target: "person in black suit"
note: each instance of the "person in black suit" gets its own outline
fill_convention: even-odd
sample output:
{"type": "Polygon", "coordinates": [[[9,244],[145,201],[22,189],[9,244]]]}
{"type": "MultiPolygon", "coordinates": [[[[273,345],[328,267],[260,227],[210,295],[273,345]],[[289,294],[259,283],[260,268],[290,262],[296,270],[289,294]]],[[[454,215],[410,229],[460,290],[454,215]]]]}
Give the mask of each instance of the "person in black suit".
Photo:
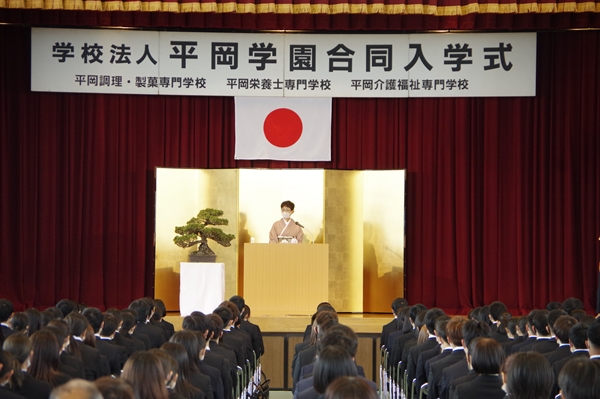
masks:
{"type": "MultiPolygon", "coordinates": [[[[401,362],[405,344],[409,341],[418,338],[419,333],[419,329],[416,328],[416,323],[418,315],[427,309],[423,304],[416,304],[411,307],[409,313],[409,322],[412,328],[409,333],[398,336],[392,343],[388,337],[388,343],[391,343],[389,350],[390,354],[390,358],[389,362],[392,367],[396,367],[401,362]]],[[[405,369],[405,366],[400,365],[401,368],[405,369]]]]}
{"type": "MultiPolygon", "coordinates": [[[[535,313],[532,319],[532,329],[537,337],[536,341],[528,350],[535,351],[544,354],[552,351],[558,348],[558,345],[551,335],[551,330],[548,323],[548,316],[549,312],[546,310],[540,310],[535,313]]],[[[527,350],[527,347],[521,349],[521,351],[527,350]]]]}
{"type": "Polygon", "coordinates": [[[14,311],[13,305],[11,301],[3,298],[4,299],[0,299],[0,330],[3,335],[0,335],[0,339],[4,338],[4,339],[13,334],[14,332],[10,326],[8,325],[8,321],[12,315],[14,311]]]}
{"type": "Polygon", "coordinates": [[[440,346],[426,351],[422,352],[418,358],[415,376],[416,381],[415,382],[417,388],[414,392],[419,392],[423,384],[427,383],[427,375],[430,368],[430,364],[450,354],[452,350],[447,338],[446,331],[447,324],[451,320],[451,316],[441,316],[436,320],[435,329],[435,335],[440,346]]]}
{"type": "Polygon", "coordinates": [[[190,356],[195,356],[190,352],[195,352],[198,348],[196,343],[194,343],[189,331],[186,331],[183,335],[176,337],[179,331],[171,338],[181,342],[170,342],[163,344],[160,350],[167,354],[177,362],[179,377],[175,389],[176,393],[185,398],[197,398],[201,392],[202,396],[214,398],[214,389],[208,376],[200,373],[198,369],[197,364],[190,356]],[[182,386],[177,387],[181,382],[182,386]],[[184,342],[185,344],[179,343],[184,342]]]}
{"type": "Polygon", "coordinates": [[[227,307],[218,307],[212,313],[221,318],[223,324],[222,335],[219,341],[232,347],[236,355],[237,365],[241,368],[245,368],[246,356],[246,348],[242,340],[230,332],[234,321],[233,316],[234,318],[233,312],[227,307]]]}
{"type": "Polygon", "coordinates": [[[384,346],[387,347],[387,341],[389,334],[395,331],[401,330],[403,326],[399,317],[400,312],[403,308],[408,306],[406,299],[400,297],[393,300],[391,307],[394,317],[395,318],[382,327],[382,330],[380,342],[380,346],[384,346]]]}
{"type": "MultiPolygon", "coordinates": [[[[520,318],[515,317],[511,317],[507,322],[506,327],[506,332],[508,340],[501,343],[502,348],[503,347],[506,356],[509,356],[514,345],[518,344],[524,340],[525,334],[521,332],[518,325],[520,318]]],[[[526,319],[525,322],[526,325],[526,319]]]]}
{"type": "Polygon", "coordinates": [[[555,362],[552,366],[552,370],[554,374],[554,383],[552,391],[553,395],[557,395],[559,390],[558,383],[558,377],[562,369],[570,360],[581,357],[589,358],[589,351],[587,347],[588,343],[588,339],[587,335],[588,327],[580,323],[577,323],[569,330],[569,341],[571,348],[571,354],[563,359],[555,362]]]}
{"type": "Polygon", "coordinates": [[[83,314],[87,319],[95,334],[95,341],[96,347],[108,360],[110,366],[111,374],[116,376],[120,375],[122,369],[127,359],[127,354],[125,349],[112,342],[118,324],[117,320],[114,316],[109,314],[103,315],[98,308],[89,307],[84,309],[83,314]]]}
{"type": "Polygon", "coordinates": [[[518,352],[508,357],[502,367],[502,374],[506,387],[507,397],[516,399],[525,398],[545,399],[550,397],[554,377],[548,361],[540,353],[534,352],[518,352]]]}
{"type": "Polygon", "coordinates": [[[596,398],[600,398],[600,363],[583,357],[568,362],[562,370],[559,376],[558,383],[561,389],[561,394],[563,399],[575,399],[596,398]]]}
{"type": "Polygon", "coordinates": [[[452,365],[461,360],[465,359],[464,347],[462,345],[462,327],[467,321],[461,317],[453,317],[448,323],[446,329],[448,340],[452,348],[452,353],[430,364],[430,365],[427,377],[428,387],[428,397],[433,398],[439,398],[439,385],[444,368],[452,365]]]}
{"type": "Polygon", "coordinates": [[[527,348],[527,351],[537,341],[537,337],[533,331],[531,325],[532,327],[532,321],[534,314],[539,310],[535,309],[530,311],[526,318],[527,322],[526,327],[527,338],[522,342],[513,346],[510,353],[515,353],[519,352],[523,348],[527,348]]]}
{"type": "Polygon", "coordinates": [[[553,330],[555,334],[559,347],[553,351],[544,354],[544,357],[552,364],[569,356],[571,352],[569,341],[569,332],[573,326],[577,324],[576,318],[566,315],[565,315],[558,318],[554,323],[553,330]]]}
{"type": "Polygon", "coordinates": [[[5,351],[0,350],[0,398],[5,399],[24,399],[24,397],[12,391],[8,388],[9,382],[13,373],[12,360],[9,354],[4,352],[5,351]]]}
{"type": "Polygon", "coordinates": [[[88,324],[87,320],[81,313],[73,312],[66,316],[65,321],[70,329],[71,337],[70,344],[67,349],[68,353],[83,361],[85,373],[85,378],[92,381],[103,376],[110,375],[110,368],[107,359],[95,348],[85,344],[82,339],[85,335],[88,324]]]}
{"type": "Polygon", "coordinates": [[[452,399],[476,398],[497,399],[503,399],[506,395],[502,388],[503,382],[500,373],[500,369],[505,359],[505,355],[504,351],[498,342],[492,338],[484,338],[478,337],[473,339],[469,348],[467,356],[467,361],[476,374],[476,377],[471,381],[456,385],[452,399]]]}
{"type": "Polygon", "coordinates": [[[126,362],[121,375],[121,378],[130,383],[134,390],[136,398],[145,398],[168,399],[169,395],[166,386],[166,378],[163,367],[159,359],[153,354],[145,350],[140,352],[135,352],[126,362]]]}
{"type": "Polygon", "coordinates": [[[231,347],[221,342],[221,338],[223,333],[223,328],[224,326],[221,318],[218,315],[210,314],[206,316],[207,318],[207,327],[211,330],[208,337],[209,341],[208,347],[211,352],[216,353],[224,357],[230,364],[232,372],[232,381],[235,383],[237,379],[237,359],[235,353],[231,347]]]}
{"type": "Polygon", "coordinates": [[[252,340],[251,336],[247,332],[240,329],[241,318],[240,317],[240,311],[234,303],[230,301],[224,301],[218,307],[226,307],[232,311],[233,317],[232,319],[233,321],[229,330],[230,333],[242,341],[245,351],[245,359],[250,361],[252,367],[254,367],[254,357],[255,357],[252,344],[252,340]]]}
{"type": "Polygon", "coordinates": [[[257,358],[258,358],[264,354],[264,347],[262,335],[260,327],[248,321],[250,314],[250,308],[247,306],[243,297],[236,295],[231,297],[229,301],[236,305],[240,313],[240,321],[239,328],[243,331],[247,332],[251,336],[252,347],[257,358]]]}
{"type": "MultiPolygon", "coordinates": [[[[446,315],[440,308],[432,308],[426,312],[423,322],[428,334],[428,338],[423,343],[415,345],[408,350],[407,364],[406,368],[408,379],[409,392],[410,388],[413,384],[413,380],[416,380],[416,372],[418,359],[422,352],[440,347],[435,334],[435,325],[438,318],[446,315]]],[[[415,395],[418,395],[419,387],[418,383],[415,387],[415,395]]]]}
{"type": "Polygon", "coordinates": [[[77,303],[71,300],[64,298],[66,299],[62,299],[54,306],[57,308],[61,311],[62,315],[62,319],[63,319],[69,314],[74,311],[78,312],[79,310],[77,303]]]}
{"type": "Polygon", "coordinates": [[[597,361],[600,361],[600,320],[597,320],[595,323],[591,324],[587,331],[588,337],[588,341],[587,341],[589,352],[590,358],[597,361]]]}
{"type": "Polygon", "coordinates": [[[165,320],[164,318],[167,314],[166,307],[164,303],[161,299],[154,299],[154,305],[155,313],[152,318],[153,324],[157,326],[162,328],[165,332],[165,339],[168,341],[175,331],[173,324],[165,320]]]}
{"type": "Polygon", "coordinates": [[[26,366],[29,360],[31,352],[31,344],[28,337],[18,334],[13,334],[4,341],[2,349],[12,356],[14,366],[13,373],[10,379],[9,385],[11,390],[20,395],[29,399],[46,399],[49,397],[52,387],[46,382],[35,379],[30,374],[23,370],[26,366]]]}
{"type": "Polygon", "coordinates": [[[132,302],[128,307],[136,311],[136,328],[135,332],[146,335],[149,339],[152,348],[160,348],[161,345],[166,342],[164,330],[150,323],[154,306],[154,304],[145,298],[141,298],[132,302]]]}
{"type": "MultiPolygon", "coordinates": [[[[458,361],[442,370],[441,377],[437,389],[438,396],[443,399],[448,399],[449,397],[450,386],[453,381],[466,375],[470,372],[465,355],[465,358],[458,361]]],[[[462,344],[466,355],[468,354],[468,351],[472,342],[476,338],[489,338],[491,334],[491,329],[488,323],[482,321],[468,320],[462,327],[462,344]]]]}
{"type": "MultiPolygon", "coordinates": [[[[489,305],[489,318],[492,323],[492,333],[491,337],[496,340],[500,343],[507,341],[509,339],[506,332],[502,326],[501,320],[501,316],[505,313],[507,313],[507,308],[505,304],[499,301],[496,301],[489,305]]],[[[508,314],[508,315],[510,319],[510,314],[508,314]]]]}
{"type": "Polygon", "coordinates": [[[62,320],[51,320],[45,328],[54,334],[59,343],[60,349],[58,371],[68,375],[72,378],[78,378],[85,379],[85,372],[83,364],[83,361],[70,354],[66,350],[70,343],[69,326],[62,320]]]}
{"type": "Polygon", "coordinates": [[[45,329],[42,329],[31,336],[32,353],[30,365],[28,369],[29,373],[35,378],[45,381],[53,387],[63,384],[71,380],[71,377],[58,371],[59,359],[59,344],[53,333],[45,329]]]}
{"type": "Polygon", "coordinates": [[[119,330],[119,334],[126,338],[131,339],[135,345],[136,351],[142,351],[151,349],[151,344],[149,339],[147,335],[140,333],[136,333],[137,322],[136,324],[137,313],[132,309],[124,309],[121,313],[122,324],[119,330]]]}
{"type": "MultiPolygon", "coordinates": [[[[121,331],[123,324],[122,314],[119,310],[115,308],[111,308],[106,310],[105,314],[109,314],[115,317],[117,324],[117,328],[114,334],[113,338],[113,342],[118,345],[125,349],[128,357],[136,351],[138,350],[134,341],[131,337],[122,333],[121,331]]],[[[140,341],[142,349],[143,350],[143,345],[140,341]]]]}

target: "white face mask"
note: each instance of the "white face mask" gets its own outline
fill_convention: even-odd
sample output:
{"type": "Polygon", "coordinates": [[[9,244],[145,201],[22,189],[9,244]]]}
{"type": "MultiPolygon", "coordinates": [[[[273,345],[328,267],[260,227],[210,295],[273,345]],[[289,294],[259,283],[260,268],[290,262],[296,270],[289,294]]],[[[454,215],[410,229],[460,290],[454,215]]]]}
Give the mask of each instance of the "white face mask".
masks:
{"type": "Polygon", "coordinates": [[[282,212],[282,217],[285,219],[289,219],[291,215],[289,212],[282,212]]]}

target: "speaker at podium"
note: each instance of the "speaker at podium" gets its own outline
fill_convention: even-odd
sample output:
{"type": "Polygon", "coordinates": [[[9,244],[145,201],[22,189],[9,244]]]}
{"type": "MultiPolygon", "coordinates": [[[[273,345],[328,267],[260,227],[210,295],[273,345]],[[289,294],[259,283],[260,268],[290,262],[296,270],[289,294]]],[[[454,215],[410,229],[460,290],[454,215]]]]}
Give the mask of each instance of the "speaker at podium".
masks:
{"type": "Polygon", "coordinates": [[[306,244],[298,245],[245,243],[244,248],[244,297],[247,303],[252,304],[252,313],[257,316],[308,315],[313,313],[317,303],[328,301],[329,263],[329,244],[306,244]]]}

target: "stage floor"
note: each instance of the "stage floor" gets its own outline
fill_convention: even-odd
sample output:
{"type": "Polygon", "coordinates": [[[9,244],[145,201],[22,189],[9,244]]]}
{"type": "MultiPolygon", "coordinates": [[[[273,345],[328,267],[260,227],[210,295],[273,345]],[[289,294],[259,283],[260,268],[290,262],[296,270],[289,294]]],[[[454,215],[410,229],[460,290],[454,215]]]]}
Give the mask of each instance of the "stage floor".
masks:
{"type": "MultiPolygon", "coordinates": [[[[263,333],[304,333],[306,326],[311,322],[311,315],[261,316],[253,316],[250,319],[251,322],[258,325],[263,333]]],[[[354,330],[357,334],[368,334],[381,333],[382,327],[394,318],[391,314],[358,314],[338,313],[340,323],[346,325],[354,330]]],[[[181,329],[183,317],[177,314],[168,314],[165,319],[174,324],[176,330],[181,329]]]]}

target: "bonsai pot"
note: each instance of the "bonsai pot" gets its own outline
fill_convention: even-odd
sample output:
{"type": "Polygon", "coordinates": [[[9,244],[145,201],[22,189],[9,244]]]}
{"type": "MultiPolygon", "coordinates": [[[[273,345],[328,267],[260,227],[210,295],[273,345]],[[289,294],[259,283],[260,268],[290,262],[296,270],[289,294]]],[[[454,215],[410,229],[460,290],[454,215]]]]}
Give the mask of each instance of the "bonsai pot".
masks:
{"type": "Polygon", "coordinates": [[[211,263],[215,263],[216,259],[216,254],[212,255],[211,255],[190,254],[189,255],[189,262],[196,262],[211,263]]]}

